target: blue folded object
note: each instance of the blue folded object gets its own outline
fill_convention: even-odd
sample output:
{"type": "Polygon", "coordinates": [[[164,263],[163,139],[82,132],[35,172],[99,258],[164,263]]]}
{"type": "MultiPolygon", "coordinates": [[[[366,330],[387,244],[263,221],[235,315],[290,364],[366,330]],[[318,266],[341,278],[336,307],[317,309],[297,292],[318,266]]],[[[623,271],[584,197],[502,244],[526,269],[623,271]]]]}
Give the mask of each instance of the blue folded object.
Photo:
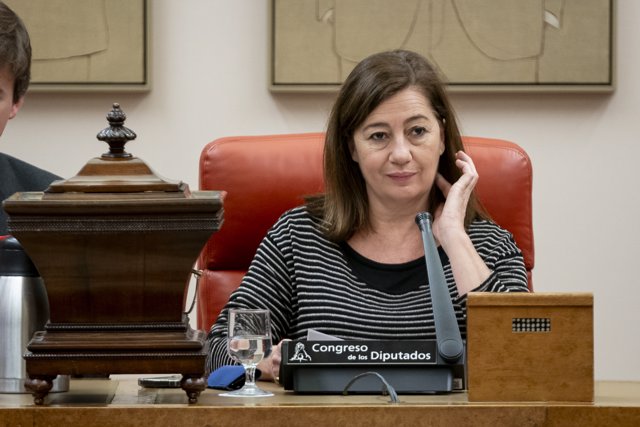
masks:
{"type": "Polygon", "coordinates": [[[245,371],[243,366],[237,365],[223,365],[211,373],[208,378],[208,387],[211,388],[223,390],[235,390],[243,387],[245,380],[245,371]]]}

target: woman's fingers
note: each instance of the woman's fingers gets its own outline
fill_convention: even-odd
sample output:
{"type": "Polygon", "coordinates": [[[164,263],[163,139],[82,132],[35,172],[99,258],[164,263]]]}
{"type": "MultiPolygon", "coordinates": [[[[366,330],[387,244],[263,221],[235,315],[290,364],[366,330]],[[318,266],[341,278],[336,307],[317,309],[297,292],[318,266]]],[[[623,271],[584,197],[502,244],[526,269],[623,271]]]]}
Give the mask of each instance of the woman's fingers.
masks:
{"type": "Polygon", "coordinates": [[[469,192],[474,188],[476,183],[478,179],[478,174],[472,159],[465,153],[461,151],[456,153],[456,166],[461,170],[462,174],[459,180],[458,180],[463,188],[469,192]]]}
{"type": "Polygon", "coordinates": [[[273,347],[271,361],[271,370],[272,378],[277,382],[279,382],[279,375],[282,358],[281,346],[284,341],[290,341],[290,339],[281,340],[277,345],[273,347]]]}

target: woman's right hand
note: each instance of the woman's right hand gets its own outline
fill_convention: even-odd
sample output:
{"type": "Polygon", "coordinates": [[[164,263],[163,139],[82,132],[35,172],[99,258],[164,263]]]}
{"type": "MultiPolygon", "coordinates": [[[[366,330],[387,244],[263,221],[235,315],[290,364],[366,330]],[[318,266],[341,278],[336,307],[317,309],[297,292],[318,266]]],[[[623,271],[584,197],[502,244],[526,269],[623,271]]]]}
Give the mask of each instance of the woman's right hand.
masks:
{"type": "Polygon", "coordinates": [[[436,208],[434,215],[433,233],[436,239],[446,250],[449,240],[462,235],[466,235],[464,224],[465,216],[468,202],[478,180],[478,174],[472,159],[469,155],[462,151],[456,152],[456,166],[461,170],[462,174],[458,180],[454,183],[449,183],[441,174],[437,174],[435,183],[442,192],[445,197],[445,202],[436,208]]]}
{"type": "Polygon", "coordinates": [[[272,380],[277,383],[279,383],[279,374],[282,357],[281,354],[281,346],[284,341],[290,341],[289,338],[281,341],[276,345],[272,347],[272,351],[270,356],[264,359],[259,363],[257,367],[261,372],[260,380],[272,380]]]}

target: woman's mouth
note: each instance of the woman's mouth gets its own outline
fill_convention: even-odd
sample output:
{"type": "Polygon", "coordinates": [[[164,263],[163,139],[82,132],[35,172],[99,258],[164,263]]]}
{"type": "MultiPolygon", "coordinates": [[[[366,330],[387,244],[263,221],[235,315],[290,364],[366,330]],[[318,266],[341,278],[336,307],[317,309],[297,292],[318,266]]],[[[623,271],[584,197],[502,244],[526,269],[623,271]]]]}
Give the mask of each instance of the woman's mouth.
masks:
{"type": "Polygon", "coordinates": [[[388,177],[395,182],[401,183],[405,182],[409,180],[414,176],[417,174],[414,172],[395,172],[387,174],[388,177]]]}

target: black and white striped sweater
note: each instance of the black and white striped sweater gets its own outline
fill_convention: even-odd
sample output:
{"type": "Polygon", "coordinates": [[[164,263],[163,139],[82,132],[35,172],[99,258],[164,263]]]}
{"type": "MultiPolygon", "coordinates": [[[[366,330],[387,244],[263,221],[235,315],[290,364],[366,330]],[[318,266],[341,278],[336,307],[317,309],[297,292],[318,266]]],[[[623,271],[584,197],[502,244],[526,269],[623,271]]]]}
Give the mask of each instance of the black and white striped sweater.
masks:
{"type": "MultiPolygon", "coordinates": [[[[273,344],[285,338],[298,339],[306,337],[307,329],[314,329],[324,333],[346,339],[435,339],[435,332],[431,300],[425,268],[425,281],[416,289],[398,294],[377,290],[363,282],[353,273],[339,245],[326,239],[318,227],[318,221],[309,215],[304,206],[287,211],[269,231],[260,245],[249,269],[240,286],[234,293],[209,333],[210,354],[206,366],[210,371],[224,364],[233,364],[227,353],[227,312],[230,307],[268,308],[271,312],[273,344]]],[[[527,277],[522,255],[509,232],[489,221],[475,221],[470,225],[468,233],[478,253],[493,273],[474,291],[499,292],[527,291],[527,277]]],[[[463,337],[466,330],[466,297],[458,295],[450,264],[446,261],[443,265],[448,286],[463,337]]]]}

